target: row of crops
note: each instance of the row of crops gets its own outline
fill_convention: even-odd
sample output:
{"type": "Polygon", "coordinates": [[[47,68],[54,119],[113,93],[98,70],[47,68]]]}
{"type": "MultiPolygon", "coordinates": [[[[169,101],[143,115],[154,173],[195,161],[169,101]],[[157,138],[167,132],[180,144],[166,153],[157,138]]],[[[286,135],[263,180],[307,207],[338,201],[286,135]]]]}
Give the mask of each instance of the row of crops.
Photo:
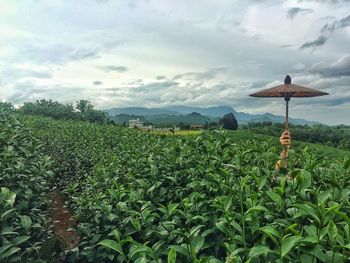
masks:
{"type": "Polygon", "coordinates": [[[33,133],[24,127],[13,117],[0,113],[0,216],[0,262],[33,262],[44,254],[43,249],[43,244],[52,236],[49,225],[49,215],[47,207],[46,193],[53,173],[51,170],[51,162],[48,156],[43,153],[42,144],[34,137],[33,133]]]}
{"type": "MultiPolygon", "coordinates": [[[[34,132],[36,138],[41,141],[40,151],[51,157],[56,183],[66,195],[79,223],[77,229],[80,236],[80,246],[67,252],[66,262],[276,262],[349,262],[350,258],[350,159],[338,160],[318,159],[306,150],[290,153],[290,172],[294,179],[289,181],[282,174],[271,180],[275,176],[273,169],[279,150],[271,146],[272,142],[250,141],[237,143],[220,131],[206,132],[199,136],[176,137],[150,134],[128,129],[76,121],[59,121],[38,117],[19,117],[24,125],[34,132]]],[[[22,189],[17,178],[12,185],[0,181],[20,197],[22,189]]],[[[45,187],[46,176],[39,176],[40,187],[45,187]]],[[[21,219],[6,222],[16,228],[21,219]]],[[[46,157],[36,153],[31,155],[43,161],[46,157]]],[[[46,211],[40,206],[37,211],[46,211]]],[[[17,206],[17,199],[12,205],[17,206]]]]}

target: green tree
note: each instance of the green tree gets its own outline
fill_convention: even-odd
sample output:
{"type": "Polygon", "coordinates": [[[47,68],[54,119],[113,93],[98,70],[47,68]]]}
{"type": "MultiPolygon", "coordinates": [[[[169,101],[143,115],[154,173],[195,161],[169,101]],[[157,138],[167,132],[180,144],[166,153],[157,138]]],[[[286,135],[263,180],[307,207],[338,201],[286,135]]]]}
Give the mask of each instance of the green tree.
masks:
{"type": "Polygon", "coordinates": [[[6,112],[10,112],[14,111],[14,108],[12,104],[7,102],[0,102],[0,111],[6,112]]]}
{"type": "Polygon", "coordinates": [[[76,102],[76,107],[75,107],[80,113],[83,119],[87,113],[93,110],[94,106],[87,100],[80,100],[76,102]]]}
{"type": "Polygon", "coordinates": [[[224,115],[219,121],[219,125],[220,125],[225,129],[232,130],[236,130],[238,128],[238,124],[236,119],[233,113],[231,113],[224,115]]]}

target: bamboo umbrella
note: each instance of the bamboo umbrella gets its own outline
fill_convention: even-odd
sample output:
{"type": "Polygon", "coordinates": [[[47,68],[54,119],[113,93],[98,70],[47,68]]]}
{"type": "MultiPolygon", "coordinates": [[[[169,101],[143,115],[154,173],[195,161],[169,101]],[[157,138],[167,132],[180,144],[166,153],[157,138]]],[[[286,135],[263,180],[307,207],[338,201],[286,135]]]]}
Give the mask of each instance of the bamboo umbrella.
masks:
{"type": "MultiPolygon", "coordinates": [[[[288,125],[289,103],[291,97],[300,97],[298,98],[307,97],[314,97],[318,96],[329,95],[328,93],[323,92],[313,89],[297,85],[291,83],[291,78],[288,74],[284,79],[284,84],[260,91],[256,93],[250,94],[250,96],[255,97],[264,97],[268,98],[275,97],[283,97],[286,103],[285,126],[285,130],[288,131],[288,125]]],[[[284,149],[281,154],[281,161],[284,161],[288,154],[289,149],[289,145],[284,145],[284,149]]]]}
{"type": "Polygon", "coordinates": [[[287,131],[288,129],[288,124],[289,102],[291,98],[292,97],[314,97],[318,96],[329,95],[328,93],[305,87],[294,84],[291,83],[291,78],[288,74],[284,79],[284,84],[260,91],[256,93],[250,94],[250,96],[255,97],[264,97],[268,98],[273,97],[283,97],[286,102],[285,128],[287,131]]]}

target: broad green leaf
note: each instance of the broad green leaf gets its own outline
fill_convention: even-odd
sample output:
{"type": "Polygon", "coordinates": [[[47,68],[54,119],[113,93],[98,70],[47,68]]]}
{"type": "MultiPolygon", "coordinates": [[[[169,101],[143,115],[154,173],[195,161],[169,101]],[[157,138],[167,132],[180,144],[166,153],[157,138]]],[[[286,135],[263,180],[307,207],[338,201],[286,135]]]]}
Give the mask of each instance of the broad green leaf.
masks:
{"type": "Polygon", "coordinates": [[[131,223],[135,229],[139,232],[141,231],[141,225],[138,219],[132,218],[131,221],[131,223]]]}
{"type": "Polygon", "coordinates": [[[270,248],[264,245],[258,245],[254,246],[254,247],[250,249],[249,253],[249,257],[252,258],[257,257],[261,255],[267,256],[267,254],[271,251],[270,248]]]}
{"type": "Polygon", "coordinates": [[[25,215],[21,217],[21,225],[27,230],[31,227],[32,223],[32,221],[30,217],[25,215]]]}
{"type": "Polygon", "coordinates": [[[171,248],[168,254],[168,263],[176,263],[176,250],[173,246],[173,248],[171,248]]]}
{"type": "Polygon", "coordinates": [[[20,245],[21,244],[30,239],[30,236],[21,236],[14,238],[12,241],[12,243],[16,246],[20,245]]]}
{"type": "Polygon", "coordinates": [[[7,250],[14,246],[15,245],[11,243],[7,243],[9,244],[6,244],[0,247],[0,256],[7,250]]]}
{"type": "Polygon", "coordinates": [[[202,247],[204,243],[204,238],[201,236],[200,235],[196,236],[193,240],[192,238],[191,245],[196,255],[199,252],[202,247]]]}
{"type": "Polygon", "coordinates": [[[146,257],[142,257],[137,259],[136,258],[135,263],[147,263],[148,262],[146,257]]]}
{"type": "Polygon", "coordinates": [[[338,230],[336,225],[335,225],[333,221],[330,221],[327,228],[327,232],[329,237],[332,242],[334,242],[338,234],[338,230]]]}
{"type": "Polygon", "coordinates": [[[187,258],[190,257],[190,252],[185,247],[177,245],[173,245],[169,247],[174,248],[175,248],[177,252],[187,257],[187,258]]]}
{"type": "Polygon", "coordinates": [[[309,251],[307,252],[310,254],[314,256],[323,262],[327,263],[328,262],[328,258],[327,256],[322,250],[320,246],[317,246],[315,247],[309,251]]]}
{"type": "Polygon", "coordinates": [[[303,191],[311,186],[311,180],[312,180],[310,172],[307,171],[303,169],[300,174],[296,176],[296,179],[298,183],[299,187],[299,191],[303,191]]]}
{"type": "Polygon", "coordinates": [[[6,198],[5,201],[7,205],[12,207],[13,206],[16,199],[16,193],[12,192],[7,188],[5,187],[1,187],[1,194],[6,198]]]}
{"type": "Polygon", "coordinates": [[[261,227],[260,230],[267,234],[278,247],[279,245],[278,240],[280,237],[279,232],[272,226],[263,226],[265,227],[261,227]]]}
{"type": "Polygon", "coordinates": [[[264,226],[260,228],[260,230],[272,236],[279,238],[280,236],[280,235],[278,231],[275,227],[271,226],[264,226]]]}
{"type": "Polygon", "coordinates": [[[311,215],[313,219],[314,219],[319,223],[320,223],[320,219],[317,213],[316,207],[306,203],[301,204],[299,203],[292,205],[304,211],[305,213],[305,215],[311,215]]]}
{"type": "Polygon", "coordinates": [[[148,255],[154,259],[156,259],[156,255],[154,251],[149,247],[144,245],[140,245],[136,247],[131,249],[130,254],[129,252],[129,257],[132,258],[136,255],[140,253],[146,253],[144,254],[148,255]]]}
{"type": "Polygon", "coordinates": [[[106,239],[102,241],[98,243],[98,244],[111,249],[117,252],[121,255],[125,255],[123,251],[122,246],[117,242],[113,240],[107,239],[106,239]]]}
{"type": "Polygon", "coordinates": [[[324,191],[320,193],[317,197],[318,201],[318,203],[324,203],[330,198],[331,198],[332,195],[331,190],[326,190],[328,191],[324,191]]]}
{"type": "Polygon", "coordinates": [[[226,197],[224,204],[224,210],[227,211],[228,211],[232,204],[233,196],[234,195],[229,195],[231,196],[226,197]]]}
{"type": "Polygon", "coordinates": [[[301,238],[302,237],[296,236],[291,236],[282,240],[281,249],[281,256],[284,257],[290,252],[290,251],[297,243],[301,238]]]}
{"type": "Polygon", "coordinates": [[[302,254],[300,257],[300,259],[301,263],[314,263],[315,261],[313,256],[308,254],[302,254]]]}
{"type": "Polygon", "coordinates": [[[179,205],[178,203],[172,203],[174,204],[169,204],[168,207],[168,211],[169,215],[172,215],[175,211],[179,205]]]}
{"type": "Polygon", "coordinates": [[[280,195],[272,191],[267,191],[265,192],[271,200],[278,204],[279,207],[283,207],[283,201],[280,195]]]}
{"type": "Polygon", "coordinates": [[[249,215],[250,213],[258,211],[269,212],[266,207],[265,207],[261,205],[256,205],[258,206],[254,206],[249,209],[245,212],[245,215],[249,215]]]}
{"type": "Polygon", "coordinates": [[[17,209],[13,208],[11,209],[10,209],[6,211],[1,214],[1,218],[4,218],[11,213],[17,209]]]}
{"type": "Polygon", "coordinates": [[[200,229],[204,227],[204,225],[200,225],[193,227],[190,231],[190,236],[193,236],[198,235],[200,229]]]}
{"type": "Polygon", "coordinates": [[[224,221],[220,221],[216,223],[216,227],[227,236],[231,236],[230,228],[227,222],[224,221]]]}
{"type": "Polygon", "coordinates": [[[241,226],[236,222],[232,220],[230,223],[239,233],[243,233],[241,232],[243,231],[241,226]]]}
{"type": "Polygon", "coordinates": [[[314,244],[318,242],[318,240],[317,236],[309,236],[302,238],[300,241],[300,242],[305,243],[310,243],[314,244]]]}
{"type": "Polygon", "coordinates": [[[109,234],[112,235],[113,235],[118,242],[121,240],[120,236],[120,232],[116,229],[115,229],[109,234]]]}
{"type": "Polygon", "coordinates": [[[0,259],[5,259],[14,254],[20,251],[21,249],[18,247],[11,247],[11,248],[7,250],[3,253],[0,255],[0,259]]]}

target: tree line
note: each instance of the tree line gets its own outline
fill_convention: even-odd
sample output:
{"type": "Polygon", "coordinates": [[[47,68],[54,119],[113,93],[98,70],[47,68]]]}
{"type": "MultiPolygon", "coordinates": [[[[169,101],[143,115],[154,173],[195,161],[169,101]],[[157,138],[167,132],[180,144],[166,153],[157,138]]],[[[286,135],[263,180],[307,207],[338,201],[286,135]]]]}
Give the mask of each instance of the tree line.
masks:
{"type": "MultiPolygon", "coordinates": [[[[333,126],[329,126],[321,124],[313,125],[312,126],[306,125],[297,125],[289,124],[290,127],[292,139],[297,140],[313,143],[318,143],[337,148],[341,149],[350,150],[350,126],[343,125],[333,126]]],[[[275,136],[280,136],[281,132],[284,128],[284,124],[280,123],[264,122],[260,122],[258,123],[249,123],[242,126],[242,128],[251,130],[258,133],[275,136]]]]}
{"type": "Polygon", "coordinates": [[[35,102],[26,102],[20,107],[16,109],[11,103],[5,102],[0,102],[0,110],[7,112],[16,112],[24,114],[35,115],[40,115],[54,118],[55,119],[62,119],[83,120],[98,123],[102,123],[107,122],[107,115],[105,112],[95,109],[93,105],[87,100],[81,100],[77,101],[75,105],[71,104],[65,104],[55,101],[42,99],[35,102]]]}

